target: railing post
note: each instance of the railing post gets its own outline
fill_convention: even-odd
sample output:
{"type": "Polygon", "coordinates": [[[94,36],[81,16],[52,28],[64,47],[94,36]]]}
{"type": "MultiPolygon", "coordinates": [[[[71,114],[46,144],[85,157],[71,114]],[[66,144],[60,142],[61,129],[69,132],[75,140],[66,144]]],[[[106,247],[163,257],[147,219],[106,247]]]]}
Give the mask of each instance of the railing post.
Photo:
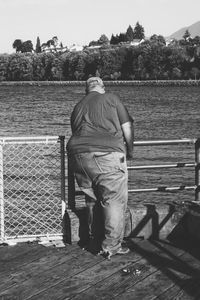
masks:
{"type": "Polygon", "coordinates": [[[62,216],[64,216],[66,207],[65,189],[65,137],[63,136],[59,136],[60,142],[61,158],[61,192],[62,208],[62,216]]]}
{"type": "Polygon", "coordinates": [[[75,210],[75,182],[73,170],[72,165],[72,161],[71,163],[70,158],[68,155],[68,207],[73,210],[74,208],[75,210]]]}
{"type": "Polygon", "coordinates": [[[2,241],[3,242],[5,238],[4,221],[4,190],[3,173],[3,146],[0,142],[0,241],[2,241]]]}
{"type": "Polygon", "coordinates": [[[195,143],[195,164],[196,162],[195,171],[195,187],[196,185],[195,194],[195,201],[200,201],[200,138],[198,138],[195,143]]]}

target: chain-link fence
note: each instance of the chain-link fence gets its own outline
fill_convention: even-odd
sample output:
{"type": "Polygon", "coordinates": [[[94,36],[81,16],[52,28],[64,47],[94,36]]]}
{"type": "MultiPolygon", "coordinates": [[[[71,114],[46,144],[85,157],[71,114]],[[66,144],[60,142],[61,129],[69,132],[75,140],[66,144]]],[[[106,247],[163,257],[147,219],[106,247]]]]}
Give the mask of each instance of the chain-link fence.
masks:
{"type": "Polygon", "coordinates": [[[64,155],[64,137],[30,137],[28,138],[0,138],[0,241],[5,242],[12,239],[16,240],[40,238],[45,236],[49,237],[62,235],[62,218],[64,209],[62,203],[64,193],[62,184],[64,173],[64,165],[62,168],[62,163],[64,155]]]}

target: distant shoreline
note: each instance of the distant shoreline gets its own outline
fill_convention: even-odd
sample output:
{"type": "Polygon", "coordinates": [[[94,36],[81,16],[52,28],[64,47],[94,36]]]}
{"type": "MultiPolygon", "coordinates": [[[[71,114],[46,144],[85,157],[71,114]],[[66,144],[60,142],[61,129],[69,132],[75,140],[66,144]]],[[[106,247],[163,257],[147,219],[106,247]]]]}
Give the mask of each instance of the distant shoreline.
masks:
{"type": "MultiPolygon", "coordinates": [[[[160,80],[134,81],[123,81],[117,80],[119,81],[104,81],[105,85],[112,86],[118,85],[127,86],[200,86],[200,80],[160,80]]],[[[0,81],[0,86],[76,86],[85,85],[85,81],[0,81]]]]}

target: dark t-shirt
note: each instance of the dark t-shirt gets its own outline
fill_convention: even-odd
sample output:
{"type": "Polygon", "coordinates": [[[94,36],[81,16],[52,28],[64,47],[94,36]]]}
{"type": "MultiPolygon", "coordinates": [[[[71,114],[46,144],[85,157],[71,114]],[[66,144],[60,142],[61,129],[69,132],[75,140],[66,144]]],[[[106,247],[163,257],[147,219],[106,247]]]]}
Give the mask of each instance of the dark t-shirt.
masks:
{"type": "Polygon", "coordinates": [[[125,106],[121,102],[118,96],[108,93],[102,94],[93,91],[84,97],[75,107],[71,116],[71,120],[72,136],[68,142],[67,149],[69,153],[98,152],[125,152],[125,148],[121,124],[130,121],[130,117],[125,106]]]}

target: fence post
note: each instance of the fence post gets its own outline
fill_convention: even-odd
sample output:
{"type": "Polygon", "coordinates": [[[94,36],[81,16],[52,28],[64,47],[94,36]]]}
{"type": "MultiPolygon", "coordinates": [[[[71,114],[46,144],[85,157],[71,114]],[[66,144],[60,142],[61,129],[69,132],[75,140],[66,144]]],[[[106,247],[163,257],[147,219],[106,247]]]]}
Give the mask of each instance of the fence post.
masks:
{"type": "Polygon", "coordinates": [[[3,146],[0,142],[0,241],[2,241],[3,242],[5,237],[4,234],[5,234],[4,227],[4,191],[3,172],[3,146]]]}
{"type": "Polygon", "coordinates": [[[60,142],[61,158],[61,192],[62,208],[62,217],[64,216],[66,207],[65,190],[65,136],[59,136],[60,142]]]}
{"type": "Polygon", "coordinates": [[[74,208],[75,210],[75,182],[73,170],[72,165],[72,161],[71,163],[70,158],[68,155],[68,207],[73,210],[74,208]]]}
{"type": "Polygon", "coordinates": [[[195,171],[195,183],[196,187],[195,192],[195,201],[200,201],[200,138],[198,138],[195,143],[195,164],[196,162],[195,171]]]}

